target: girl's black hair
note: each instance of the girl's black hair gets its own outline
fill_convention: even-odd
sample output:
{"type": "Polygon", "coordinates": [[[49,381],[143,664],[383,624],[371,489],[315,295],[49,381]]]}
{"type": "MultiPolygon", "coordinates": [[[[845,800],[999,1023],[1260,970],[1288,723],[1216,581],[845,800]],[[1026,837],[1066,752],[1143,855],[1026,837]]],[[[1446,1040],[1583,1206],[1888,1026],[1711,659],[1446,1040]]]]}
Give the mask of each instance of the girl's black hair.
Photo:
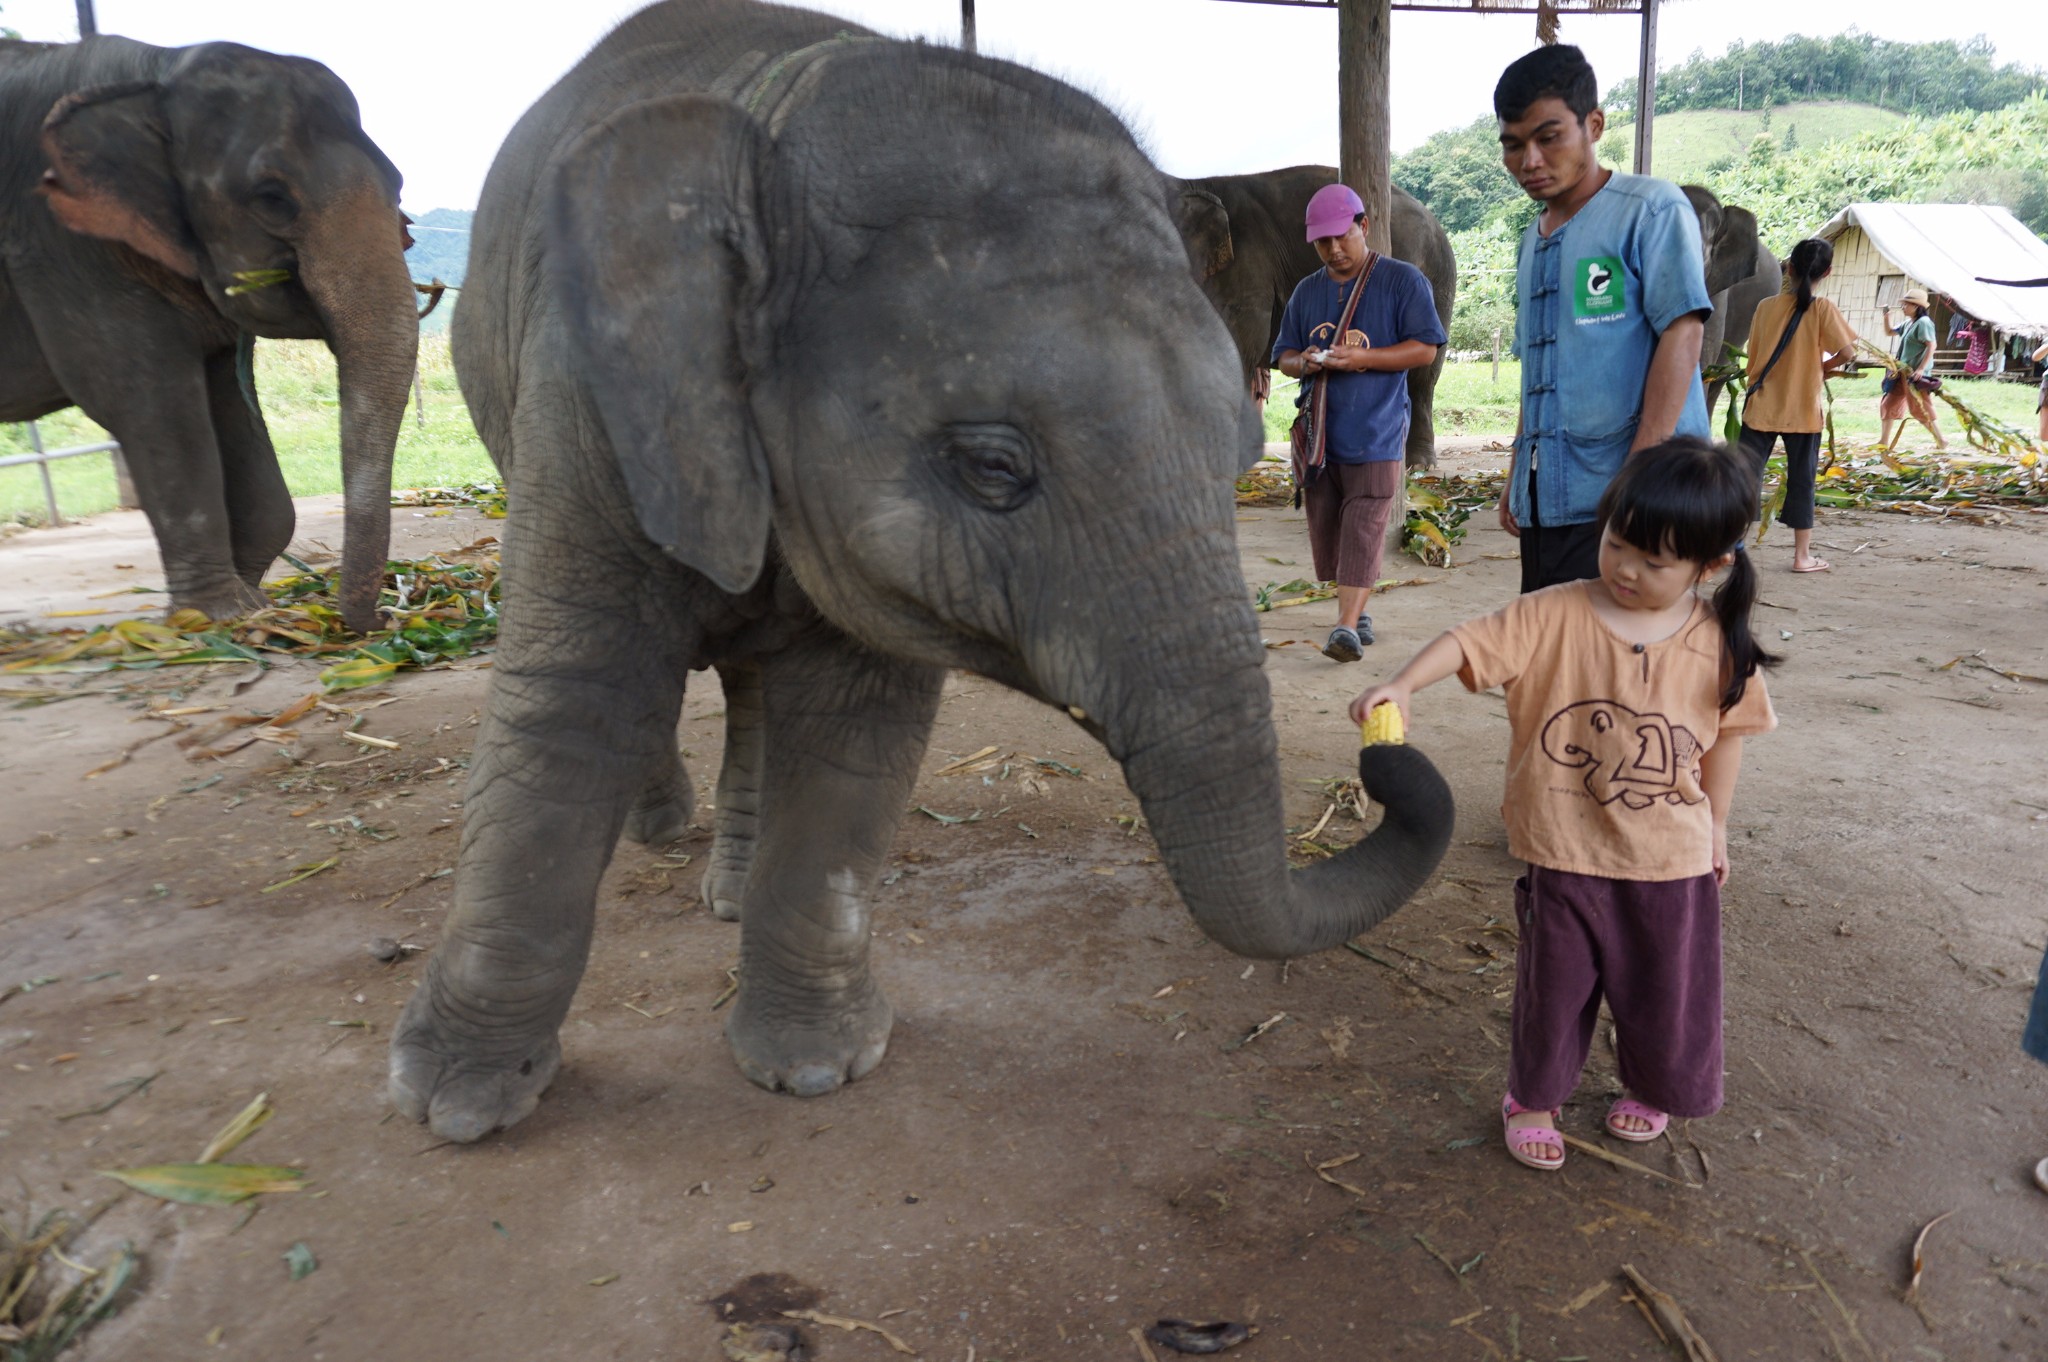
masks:
{"type": "Polygon", "coordinates": [[[1753,637],[1750,618],[1759,592],[1758,573],[1740,543],[1759,512],[1760,488],[1756,469],[1737,449],[1689,436],[1677,436],[1630,456],[1603,496],[1598,512],[1600,522],[1623,540],[1644,551],[1705,564],[1733,551],[1733,564],[1711,600],[1724,637],[1727,676],[1720,704],[1724,712],[1742,700],[1748,678],[1761,667],[1775,666],[1780,658],[1766,652],[1753,637]]]}
{"type": "Polygon", "coordinates": [[[1798,242],[1791,252],[1788,263],[1788,275],[1796,287],[1796,311],[1803,314],[1810,307],[1813,300],[1813,284],[1828,273],[1832,266],[1833,250],[1829,242],[1814,237],[1798,242]]]}

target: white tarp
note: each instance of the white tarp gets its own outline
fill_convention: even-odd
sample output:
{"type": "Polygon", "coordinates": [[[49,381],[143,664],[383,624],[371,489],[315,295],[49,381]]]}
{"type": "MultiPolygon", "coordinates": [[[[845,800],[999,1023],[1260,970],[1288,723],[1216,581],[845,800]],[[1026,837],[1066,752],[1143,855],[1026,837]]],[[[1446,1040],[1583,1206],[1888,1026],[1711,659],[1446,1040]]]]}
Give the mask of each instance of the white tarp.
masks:
{"type": "Polygon", "coordinates": [[[2029,279],[2048,276],[2048,243],[2036,236],[2003,207],[1961,204],[1855,203],[1840,212],[1816,234],[1831,241],[1852,226],[1861,228],[1885,256],[1916,282],[1952,298],[1960,311],[1989,322],[2001,332],[2048,340],[2048,289],[2004,287],[1976,282],[1979,276],[2003,279],[2029,279]]]}

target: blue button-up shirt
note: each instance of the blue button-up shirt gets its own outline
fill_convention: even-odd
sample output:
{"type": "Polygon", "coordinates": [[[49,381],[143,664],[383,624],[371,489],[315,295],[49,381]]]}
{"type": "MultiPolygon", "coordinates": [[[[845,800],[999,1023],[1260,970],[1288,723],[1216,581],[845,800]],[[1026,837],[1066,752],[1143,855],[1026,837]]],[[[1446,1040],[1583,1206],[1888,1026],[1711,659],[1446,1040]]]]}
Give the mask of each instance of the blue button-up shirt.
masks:
{"type": "MultiPolygon", "coordinates": [[[[1601,497],[1629,451],[1641,414],[1645,382],[1659,338],[1671,323],[1689,314],[1710,312],[1698,219],[1681,190],[1667,181],[1617,172],[1571,219],[1546,238],[1532,221],[1519,244],[1515,350],[1522,362],[1522,433],[1517,440],[1508,503],[1518,522],[1552,527],[1593,521],[1601,497]],[[1533,514],[1528,502],[1532,466],[1538,491],[1533,514]]],[[[1703,389],[1695,371],[1675,433],[1705,437],[1709,434],[1703,389]]]]}

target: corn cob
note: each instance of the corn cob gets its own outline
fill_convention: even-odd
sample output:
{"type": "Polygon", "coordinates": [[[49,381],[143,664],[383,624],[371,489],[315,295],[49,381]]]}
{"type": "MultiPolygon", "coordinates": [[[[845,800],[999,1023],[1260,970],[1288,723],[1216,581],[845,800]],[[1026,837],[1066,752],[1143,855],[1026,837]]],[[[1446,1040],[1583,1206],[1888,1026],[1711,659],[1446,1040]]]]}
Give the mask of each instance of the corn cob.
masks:
{"type": "Polygon", "coordinates": [[[1399,706],[1390,701],[1383,701],[1369,713],[1365,722],[1361,726],[1361,739],[1364,746],[1383,744],[1403,744],[1405,740],[1404,724],[1399,706]]]}

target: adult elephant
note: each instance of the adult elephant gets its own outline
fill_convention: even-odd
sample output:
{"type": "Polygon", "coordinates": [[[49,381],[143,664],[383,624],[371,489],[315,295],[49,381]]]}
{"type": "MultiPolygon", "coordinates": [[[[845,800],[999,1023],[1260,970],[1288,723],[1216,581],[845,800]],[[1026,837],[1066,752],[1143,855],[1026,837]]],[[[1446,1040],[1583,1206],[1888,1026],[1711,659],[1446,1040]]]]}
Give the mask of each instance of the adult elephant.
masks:
{"type": "MultiPolygon", "coordinates": [[[[1723,362],[1727,346],[1745,347],[1757,304],[1777,294],[1783,285],[1780,262],[1761,240],[1757,219],[1749,209],[1723,204],[1711,190],[1699,185],[1681,186],[1699,220],[1708,289],[1714,309],[1703,333],[1701,356],[1703,369],[1723,362]]],[[[1707,407],[1710,417],[1724,384],[1715,381],[1707,386],[1707,407]]]]}
{"type": "Polygon", "coordinates": [[[1108,110],[1050,77],[948,48],[878,39],[835,17],[743,0],[669,0],[625,20],[519,121],[486,179],[453,347],[465,397],[510,489],[502,631],[468,793],[454,911],[391,1043],[391,1097],[445,1139],[472,1140],[528,1114],[561,1061],[557,1033],[586,963],[597,883],[622,830],[645,841],[679,834],[695,805],[674,735],[688,671],[716,666],[726,691],[726,746],[705,897],[741,922],[740,987],[725,1030],[742,1072],[759,1086],[816,1096],[866,1073],[882,1059],[893,1015],[868,966],[869,899],[917,775],[947,668],[972,669],[1067,712],[1120,760],[1181,894],[1207,934],[1240,954],[1289,958],[1335,945],[1378,922],[1421,885],[1445,849],[1453,810],[1440,776],[1414,748],[1367,748],[1361,776],[1388,815],[1360,848],[1290,874],[1268,685],[1234,542],[1234,472],[1257,456],[1260,437],[1225,330],[1189,275],[1159,174],[1108,110]]]}
{"type": "MultiPolygon", "coordinates": [[[[1168,181],[1190,262],[1236,346],[1248,388],[1263,397],[1270,352],[1288,299],[1299,280],[1323,267],[1314,247],[1304,239],[1305,206],[1316,190],[1340,178],[1334,166],[1304,165],[1251,174],[1168,181]]],[[[1429,208],[1395,185],[1390,217],[1390,255],[1418,266],[1430,282],[1438,315],[1448,327],[1455,305],[1457,269],[1449,237],[1429,208]]],[[[1410,467],[1434,464],[1433,394],[1445,360],[1441,348],[1433,364],[1407,372],[1412,414],[1405,461],[1410,467]]]]}
{"type": "Polygon", "coordinates": [[[74,404],[119,439],[162,556],[172,606],[230,618],[267,604],[258,584],[294,531],[293,507],[255,397],[250,363],[256,336],[325,339],[337,357],[346,513],[341,598],[350,628],[371,630],[388,543],[390,466],[416,355],[417,323],[397,171],[364,133],[351,91],[322,64],[222,42],[171,50],[108,36],[65,45],[0,42],[0,421],[30,420],[74,404]]]}

